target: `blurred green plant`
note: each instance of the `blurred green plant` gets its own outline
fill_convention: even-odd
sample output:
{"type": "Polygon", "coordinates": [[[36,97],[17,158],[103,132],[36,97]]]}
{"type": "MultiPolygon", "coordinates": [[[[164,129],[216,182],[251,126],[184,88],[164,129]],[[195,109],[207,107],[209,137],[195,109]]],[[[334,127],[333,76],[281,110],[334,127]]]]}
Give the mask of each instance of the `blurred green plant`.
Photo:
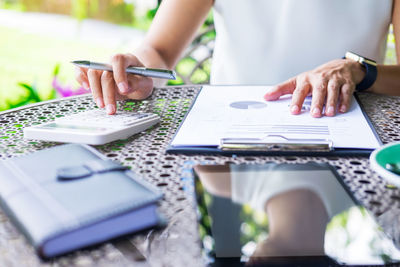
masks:
{"type": "Polygon", "coordinates": [[[70,15],[80,20],[91,18],[103,20],[115,23],[133,25],[135,18],[135,9],[133,3],[128,3],[123,0],[0,0],[0,8],[5,9],[11,9],[23,11],[51,13],[70,15]]]}
{"type": "Polygon", "coordinates": [[[155,16],[157,12],[160,5],[160,1],[155,8],[151,9],[148,10],[146,14],[146,17],[150,20],[152,20],[155,16]]]}
{"type": "Polygon", "coordinates": [[[51,99],[53,92],[54,69],[57,64],[61,64],[57,77],[58,86],[59,85],[65,88],[68,84],[75,90],[79,89],[77,83],[74,78],[74,68],[69,62],[74,59],[79,58],[87,58],[96,59],[100,61],[106,60],[107,56],[118,52],[121,47],[111,47],[102,43],[98,43],[88,42],[84,40],[76,40],[68,38],[58,38],[51,35],[36,33],[28,33],[22,29],[0,26],[0,110],[6,110],[16,106],[20,106],[19,102],[34,102],[34,99],[29,100],[27,89],[18,84],[22,83],[26,84],[37,90],[41,100],[51,99]]]}
{"type": "MultiPolygon", "coordinates": [[[[158,5],[153,8],[148,10],[143,16],[136,16],[134,4],[123,0],[0,0],[0,8],[5,8],[29,11],[52,12],[68,14],[80,20],[87,18],[93,18],[105,20],[138,28],[147,30],[157,12],[161,1],[158,1],[158,5]]],[[[176,81],[169,81],[167,85],[198,84],[205,84],[210,82],[211,62],[216,34],[213,24],[214,24],[212,12],[210,12],[198,35],[190,46],[186,51],[183,58],[179,61],[176,67],[178,78],[176,81]]],[[[396,56],[394,50],[394,38],[391,30],[388,40],[388,47],[385,64],[396,64],[396,56]]],[[[28,81],[18,82],[18,87],[28,91],[25,87],[30,86],[32,90],[39,89],[42,91],[43,83],[40,79],[35,83],[28,81]],[[38,85],[38,89],[34,86],[32,84],[38,85]],[[20,85],[25,84],[26,86],[20,85]]],[[[53,81],[53,86],[61,86],[66,87],[66,85],[61,85],[59,78],[53,81]]],[[[35,97],[26,101],[35,101],[35,97]]],[[[14,99],[10,102],[14,103],[19,102],[14,99]]],[[[4,106],[0,104],[0,108],[4,110],[4,106]]],[[[36,48],[35,54],[39,53],[36,48]]],[[[47,57],[42,57],[49,61],[47,57]]],[[[21,100],[22,103],[26,100],[21,100]]],[[[29,98],[27,93],[26,97],[29,98]]],[[[13,107],[14,105],[8,106],[13,107]]]]}
{"type": "Polygon", "coordinates": [[[62,83],[60,77],[59,78],[60,68],[60,63],[57,63],[55,67],[53,72],[52,87],[52,96],[54,99],[57,95],[61,97],[66,97],[83,94],[90,93],[90,90],[86,90],[86,89],[80,86],[78,88],[74,89],[71,85],[67,84],[66,85],[62,83]]]}
{"type": "Polygon", "coordinates": [[[249,242],[254,242],[258,243],[263,241],[267,237],[269,233],[269,221],[266,213],[254,209],[247,204],[243,206],[240,214],[240,218],[243,223],[241,229],[241,244],[246,244],[249,242]]]}
{"type": "Polygon", "coordinates": [[[38,92],[37,88],[33,85],[28,83],[23,82],[19,82],[17,85],[25,91],[20,96],[20,97],[15,100],[5,100],[6,108],[7,109],[15,108],[29,104],[40,102],[42,101],[54,99],[58,97],[66,97],[88,93],[90,92],[82,87],[74,89],[69,85],[63,85],[60,80],[59,76],[60,70],[60,64],[58,63],[54,68],[52,82],[51,81],[52,88],[49,93],[45,96],[41,96],[38,92]]]}
{"type": "Polygon", "coordinates": [[[168,82],[168,85],[197,84],[206,84],[210,82],[211,63],[214,47],[214,42],[216,34],[212,12],[210,12],[199,33],[185,53],[184,57],[177,63],[176,70],[178,76],[177,80],[168,82]]]}
{"type": "Polygon", "coordinates": [[[145,12],[145,15],[137,15],[136,14],[135,19],[132,25],[135,28],[142,30],[148,30],[151,24],[151,23],[155,16],[158,10],[158,9],[161,2],[160,0],[157,5],[153,8],[150,9],[145,12]]]}
{"type": "Polygon", "coordinates": [[[20,97],[16,100],[11,100],[7,99],[5,100],[6,108],[6,109],[10,109],[15,108],[29,104],[40,102],[45,100],[54,99],[56,96],[55,90],[48,98],[43,98],[39,95],[37,90],[36,87],[30,84],[22,82],[18,83],[18,87],[19,86],[23,89],[24,89],[25,93],[20,95],[20,97]]]}
{"type": "Polygon", "coordinates": [[[0,0],[0,9],[4,9],[17,10],[24,11],[23,6],[19,1],[15,0],[0,0]]]}
{"type": "Polygon", "coordinates": [[[89,14],[93,12],[97,12],[98,8],[98,0],[93,0],[91,1],[90,10],[88,9],[86,0],[72,0],[71,3],[71,15],[79,20],[82,20],[89,17],[89,14]]]}

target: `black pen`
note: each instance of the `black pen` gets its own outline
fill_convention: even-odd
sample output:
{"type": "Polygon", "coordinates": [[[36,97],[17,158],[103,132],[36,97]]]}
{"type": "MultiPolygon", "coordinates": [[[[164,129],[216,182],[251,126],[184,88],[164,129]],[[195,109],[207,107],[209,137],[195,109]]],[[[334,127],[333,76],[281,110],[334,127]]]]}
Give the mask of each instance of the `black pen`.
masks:
{"type": "MultiPolygon", "coordinates": [[[[127,67],[126,70],[127,73],[138,75],[155,78],[167,79],[174,80],[176,79],[176,74],[173,70],[161,69],[150,68],[140,67],[127,67]]],[[[92,62],[84,60],[80,61],[72,61],[71,63],[75,64],[75,65],[80,67],[94,69],[98,70],[113,71],[111,65],[102,63],[92,62]]]]}

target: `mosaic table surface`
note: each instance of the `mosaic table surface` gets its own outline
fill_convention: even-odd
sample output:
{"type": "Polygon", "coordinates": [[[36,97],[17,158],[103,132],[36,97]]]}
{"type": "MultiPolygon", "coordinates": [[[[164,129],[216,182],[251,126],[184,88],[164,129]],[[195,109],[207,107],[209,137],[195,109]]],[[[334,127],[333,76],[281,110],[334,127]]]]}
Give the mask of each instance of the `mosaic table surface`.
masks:
{"type": "MultiPolygon", "coordinates": [[[[156,88],[151,98],[143,101],[128,100],[120,102],[118,109],[123,110],[154,112],[159,114],[162,119],[159,124],[144,132],[125,140],[120,140],[104,145],[94,147],[111,159],[116,160],[142,175],[143,178],[163,191],[165,196],[159,205],[160,212],[168,219],[168,224],[164,229],[152,230],[101,245],[94,248],[83,250],[46,262],[40,261],[24,238],[13,226],[5,214],[0,211],[0,266],[203,266],[196,223],[196,215],[193,204],[190,167],[196,163],[254,163],[277,162],[303,163],[311,161],[328,163],[336,167],[357,198],[376,216],[388,234],[399,244],[400,236],[400,190],[388,184],[369,168],[368,158],[358,157],[287,157],[250,156],[184,155],[165,154],[165,150],[200,88],[198,86],[156,88]]],[[[90,94],[81,96],[41,103],[31,106],[0,113],[0,159],[18,156],[56,145],[58,143],[24,140],[22,132],[23,127],[50,121],[58,117],[95,108],[90,94]]],[[[384,143],[400,141],[400,97],[392,97],[363,93],[359,97],[367,113],[371,119],[384,143]]]]}

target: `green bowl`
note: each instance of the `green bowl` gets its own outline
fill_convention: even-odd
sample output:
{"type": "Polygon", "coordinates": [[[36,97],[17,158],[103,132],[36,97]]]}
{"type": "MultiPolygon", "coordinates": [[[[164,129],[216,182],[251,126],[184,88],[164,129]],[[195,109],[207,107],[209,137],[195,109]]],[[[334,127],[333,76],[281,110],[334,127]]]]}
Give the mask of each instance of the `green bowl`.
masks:
{"type": "Polygon", "coordinates": [[[385,179],[392,184],[400,188],[400,176],[386,169],[385,167],[387,163],[400,163],[400,142],[394,142],[396,143],[391,143],[383,146],[373,152],[370,156],[370,165],[372,169],[378,173],[381,177],[385,179]]]}

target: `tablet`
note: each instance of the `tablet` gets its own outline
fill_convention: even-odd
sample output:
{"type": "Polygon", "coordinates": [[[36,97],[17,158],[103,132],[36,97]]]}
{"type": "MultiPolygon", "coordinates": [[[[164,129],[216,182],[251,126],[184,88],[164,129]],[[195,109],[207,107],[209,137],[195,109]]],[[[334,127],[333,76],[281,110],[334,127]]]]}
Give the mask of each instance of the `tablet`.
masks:
{"type": "Polygon", "coordinates": [[[365,208],[359,204],[334,168],[327,164],[310,163],[306,164],[271,164],[257,165],[198,165],[194,167],[196,200],[199,217],[199,232],[204,257],[209,266],[330,266],[338,264],[361,265],[377,265],[400,262],[400,252],[385,234],[365,208]]]}

